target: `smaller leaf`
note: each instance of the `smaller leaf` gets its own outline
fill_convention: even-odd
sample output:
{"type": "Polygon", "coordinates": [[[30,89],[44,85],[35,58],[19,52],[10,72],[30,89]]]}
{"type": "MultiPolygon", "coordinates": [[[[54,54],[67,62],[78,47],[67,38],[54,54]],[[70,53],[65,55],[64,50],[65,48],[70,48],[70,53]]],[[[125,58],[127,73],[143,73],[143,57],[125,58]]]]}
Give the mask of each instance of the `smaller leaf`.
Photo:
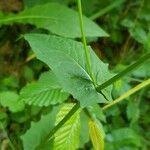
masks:
{"type": "Polygon", "coordinates": [[[89,105],[88,109],[91,113],[93,116],[94,117],[95,117],[100,120],[104,122],[106,122],[106,118],[102,110],[98,104],[95,104],[90,106],[89,105]]]}
{"type": "Polygon", "coordinates": [[[94,149],[97,150],[104,150],[104,131],[101,124],[97,121],[95,120],[96,121],[90,120],[89,121],[89,131],[91,140],[93,144],[94,149]]]}
{"type": "Polygon", "coordinates": [[[130,100],[127,107],[127,116],[130,121],[131,119],[131,123],[135,123],[138,119],[140,114],[140,112],[137,102],[135,102],[131,100],[130,100]]]}
{"type": "Polygon", "coordinates": [[[134,28],[129,30],[131,36],[137,41],[142,44],[146,44],[144,43],[146,42],[148,37],[147,36],[146,31],[141,27],[136,27],[134,28]]]}
{"type": "Polygon", "coordinates": [[[67,99],[69,95],[69,94],[63,91],[61,87],[57,81],[57,80],[53,72],[49,71],[50,72],[43,73],[40,78],[38,82],[32,83],[23,88],[20,94],[20,99],[22,99],[26,103],[30,105],[43,106],[47,106],[51,104],[56,104],[61,103],[67,99]]]}
{"type": "Polygon", "coordinates": [[[16,93],[8,91],[6,92],[1,92],[0,95],[0,102],[1,106],[6,107],[8,107],[9,110],[14,113],[24,110],[25,104],[24,105],[23,101],[21,101],[18,99],[19,97],[16,93]]]}
{"type": "MultiPolygon", "coordinates": [[[[80,129],[80,115],[79,117],[80,110],[77,110],[68,121],[55,133],[54,138],[55,136],[54,143],[54,150],[77,150],[75,149],[79,148],[80,129]]],[[[72,108],[75,105],[71,104],[67,104],[63,107],[62,107],[56,118],[56,124],[55,122],[56,126],[66,115],[72,108]]]]}
{"type": "Polygon", "coordinates": [[[133,75],[134,76],[138,78],[143,78],[143,79],[147,77],[150,77],[150,66],[149,68],[150,64],[150,60],[148,61],[142,65],[142,66],[137,69],[132,73],[133,75]]]}
{"type": "Polygon", "coordinates": [[[125,18],[121,23],[121,25],[125,27],[130,28],[134,27],[134,21],[129,18],[125,18]]]}
{"type": "Polygon", "coordinates": [[[121,129],[117,129],[113,131],[112,132],[113,141],[116,143],[124,145],[132,144],[136,146],[140,146],[141,144],[140,138],[136,132],[130,128],[119,128],[121,129]]]}

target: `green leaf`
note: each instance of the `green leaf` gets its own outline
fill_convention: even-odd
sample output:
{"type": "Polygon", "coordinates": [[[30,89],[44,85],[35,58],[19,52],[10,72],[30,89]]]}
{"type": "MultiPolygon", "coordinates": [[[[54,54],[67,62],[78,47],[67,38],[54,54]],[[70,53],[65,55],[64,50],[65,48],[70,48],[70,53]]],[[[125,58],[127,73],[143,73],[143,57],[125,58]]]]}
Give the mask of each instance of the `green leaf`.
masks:
{"type": "Polygon", "coordinates": [[[98,104],[95,104],[87,107],[88,111],[90,111],[92,116],[95,118],[96,118],[104,122],[106,122],[106,118],[104,114],[104,113],[101,108],[98,104]]]}
{"type": "Polygon", "coordinates": [[[135,131],[130,128],[121,128],[119,129],[113,130],[112,132],[113,142],[124,145],[131,144],[133,144],[137,146],[140,146],[141,144],[140,138],[135,131]]]}
{"type": "Polygon", "coordinates": [[[0,95],[0,105],[4,107],[8,107],[9,110],[14,113],[24,110],[25,105],[21,100],[20,102],[19,97],[16,93],[8,91],[6,92],[1,92],[0,95]]]}
{"type": "Polygon", "coordinates": [[[125,18],[121,23],[122,26],[129,28],[133,28],[135,24],[134,25],[134,21],[129,18],[125,18]]]}
{"type": "MultiPolygon", "coordinates": [[[[6,17],[1,17],[0,22],[0,24],[22,23],[29,23],[34,25],[38,27],[38,28],[42,28],[46,29],[55,34],[63,36],[72,38],[81,37],[80,29],[79,24],[79,19],[78,14],[77,12],[66,7],[62,5],[55,3],[48,3],[48,4],[36,6],[32,8],[24,10],[24,11],[16,15],[9,15],[6,17]]],[[[85,33],[87,37],[97,37],[108,36],[108,34],[104,31],[97,25],[92,21],[86,17],[84,17],[85,29],[85,33]]]]}
{"type": "Polygon", "coordinates": [[[51,104],[56,104],[61,103],[67,99],[69,95],[69,94],[63,91],[60,85],[57,81],[57,79],[52,71],[48,71],[50,72],[43,73],[40,78],[38,82],[32,83],[23,88],[20,94],[20,99],[22,100],[26,103],[30,105],[43,106],[47,106],[51,104]]]}
{"type": "Polygon", "coordinates": [[[130,31],[130,35],[137,41],[142,44],[146,44],[144,43],[146,42],[148,37],[147,36],[146,31],[141,27],[137,27],[139,26],[135,27],[134,26],[134,30],[133,28],[128,31],[130,31]]]}
{"type": "MultiPolygon", "coordinates": [[[[30,129],[28,130],[27,131],[24,135],[21,136],[21,138],[23,142],[23,146],[24,150],[36,150],[43,141],[44,138],[47,137],[47,136],[50,131],[54,126],[55,121],[55,117],[59,109],[59,107],[54,107],[52,111],[48,114],[41,117],[40,121],[36,122],[32,122],[31,125],[30,129]]],[[[46,144],[42,150],[49,149],[50,149],[50,143],[46,144]]]]}
{"type": "Polygon", "coordinates": [[[145,63],[131,74],[134,74],[132,75],[139,78],[143,78],[143,79],[147,77],[150,77],[150,66],[149,68],[150,64],[150,60],[149,60],[145,63]]]}
{"type": "MultiPolygon", "coordinates": [[[[53,71],[58,79],[64,90],[73,95],[75,99],[79,100],[81,104],[82,107],[96,103],[106,103],[107,101],[102,94],[98,93],[96,90],[92,80],[88,72],[86,65],[85,55],[84,51],[83,46],[80,42],[77,42],[72,40],[59,37],[55,36],[40,34],[28,34],[24,36],[26,37],[25,38],[28,42],[38,58],[39,59],[46,63],[53,71]]],[[[103,63],[95,54],[90,47],[88,47],[90,51],[92,67],[92,69],[96,82],[97,85],[99,85],[107,80],[112,76],[109,72],[108,69],[108,65],[103,63]]],[[[112,86],[110,86],[102,90],[102,91],[106,98],[110,100],[111,100],[111,92],[112,86]]]]}
{"type": "Polygon", "coordinates": [[[88,129],[89,131],[88,124],[89,119],[87,115],[87,113],[86,115],[84,111],[81,111],[80,116],[81,120],[80,118],[81,123],[81,127],[79,128],[81,128],[80,135],[80,148],[84,148],[85,144],[89,142],[90,138],[89,139],[89,134],[88,129]]]}
{"type": "Polygon", "coordinates": [[[131,123],[135,123],[139,118],[140,114],[140,109],[139,111],[138,102],[136,101],[132,101],[134,100],[130,99],[128,104],[127,107],[127,116],[130,121],[131,119],[131,123]]]}
{"type": "Polygon", "coordinates": [[[97,150],[104,150],[104,132],[102,126],[99,122],[94,120],[93,122],[93,120],[89,120],[89,131],[91,140],[93,144],[94,149],[97,150]]]}
{"type": "MultiPolygon", "coordinates": [[[[78,110],[78,111],[74,113],[72,117],[63,125],[62,126],[55,134],[54,137],[55,137],[54,141],[54,145],[53,149],[56,150],[65,150],[67,149],[72,150],[76,150],[79,146],[80,129],[80,115],[79,117],[80,110],[78,110]]],[[[65,116],[71,109],[73,106],[73,104],[67,104],[63,107],[62,108],[58,114],[56,118],[56,124],[55,122],[56,126],[65,116]]]]}
{"type": "Polygon", "coordinates": [[[128,76],[126,77],[122,77],[119,81],[118,79],[115,83],[114,81],[113,87],[112,94],[114,98],[115,99],[126,92],[127,91],[131,89],[132,88],[130,84],[129,83],[130,81],[128,76]]]}

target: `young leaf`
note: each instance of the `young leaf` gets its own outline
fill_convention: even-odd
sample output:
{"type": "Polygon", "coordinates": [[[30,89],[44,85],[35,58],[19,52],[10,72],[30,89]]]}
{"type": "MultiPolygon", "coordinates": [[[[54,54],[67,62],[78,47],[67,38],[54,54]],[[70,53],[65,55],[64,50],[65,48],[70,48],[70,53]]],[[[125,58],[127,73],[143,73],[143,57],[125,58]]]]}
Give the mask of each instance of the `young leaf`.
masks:
{"type": "MultiPolygon", "coordinates": [[[[64,90],[73,95],[76,99],[80,101],[82,107],[96,103],[106,103],[107,101],[104,97],[103,95],[96,91],[95,87],[86,66],[86,61],[85,59],[83,45],[79,42],[55,36],[40,34],[28,34],[24,37],[28,42],[38,58],[39,59],[46,63],[53,71],[58,79],[64,90]]],[[[90,47],[88,47],[90,51],[91,59],[92,69],[97,86],[98,85],[104,82],[109,79],[112,75],[109,73],[108,69],[108,65],[103,63],[95,54],[90,47]]],[[[103,90],[102,91],[106,98],[110,100],[111,100],[111,92],[112,86],[110,86],[103,90]]]]}
{"type": "Polygon", "coordinates": [[[6,92],[1,92],[0,95],[0,105],[4,107],[8,107],[9,110],[14,113],[24,110],[25,105],[24,102],[20,101],[18,97],[19,97],[16,93],[8,91],[6,92]]]}
{"type": "Polygon", "coordinates": [[[47,106],[51,104],[56,104],[61,103],[67,99],[69,95],[69,94],[63,91],[60,85],[57,81],[57,79],[52,71],[48,71],[50,72],[43,73],[38,82],[32,83],[23,88],[20,94],[20,99],[26,102],[26,103],[30,105],[43,106],[47,106]]]}
{"type": "MultiPolygon", "coordinates": [[[[62,5],[55,3],[47,3],[47,4],[36,6],[32,8],[24,10],[24,11],[16,15],[9,15],[5,17],[1,17],[0,20],[0,24],[22,23],[29,23],[34,25],[40,28],[42,28],[46,29],[55,34],[63,36],[72,38],[81,37],[78,14],[77,12],[66,7],[62,5]]],[[[87,37],[97,37],[108,36],[108,34],[92,21],[86,17],[84,17],[85,29],[85,33],[87,37]]]]}
{"type": "Polygon", "coordinates": [[[89,120],[89,131],[91,140],[93,144],[94,149],[97,150],[104,150],[104,132],[101,124],[97,121],[89,120]]]}
{"type": "MultiPolygon", "coordinates": [[[[54,141],[54,145],[53,149],[56,150],[65,150],[67,149],[72,150],[76,150],[79,146],[80,130],[80,119],[79,115],[80,111],[79,109],[78,111],[74,113],[72,117],[63,125],[62,126],[55,134],[54,137],[55,137],[54,141]]],[[[67,104],[63,107],[62,108],[58,114],[56,118],[56,122],[55,124],[57,125],[71,109],[73,106],[73,104],[67,104]]]]}

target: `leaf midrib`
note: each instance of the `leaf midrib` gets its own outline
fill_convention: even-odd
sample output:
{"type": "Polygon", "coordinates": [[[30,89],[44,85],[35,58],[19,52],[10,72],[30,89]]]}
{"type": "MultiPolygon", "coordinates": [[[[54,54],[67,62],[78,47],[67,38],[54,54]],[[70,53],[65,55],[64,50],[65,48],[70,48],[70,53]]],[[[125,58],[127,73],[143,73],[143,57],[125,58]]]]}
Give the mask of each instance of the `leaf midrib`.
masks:
{"type": "MultiPolygon", "coordinates": [[[[81,76],[80,78],[88,80],[88,79],[93,83],[93,82],[90,76],[85,68],[83,68],[83,67],[80,63],[76,61],[74,57],[73,57],[67,53],[67,54],[63,52],[58,49],[54,49],[57,50],[57,53],[62,53],[64,55],[78,66],[85,74],[88,78],[84,78],[81,76]]],[[[49,51],[49,53],[55,53],[56,55],[56,51],[52,50],[54,51],[49,51]]],[[[73,74],[72,73],[72,75],[73,75],[73,74]]],[[[93,84],[93,85],[94,85],[95,84],[93,84]]]]}
{"type": "MultiPolygon", "coordinates": [[[[50,19],[55,21],[60,20],[62,19],[57,19],[50,17],[43,16],[37,15],[32,16],[30,15],[28,16],[27,14],[26,16],[16,17],[15,16],[13,17],[6,18],[1,20],[0,23],[5,23],[6,22],[18,20],[27,19],[50,19]]],[[[23,14],[18,14],[21,15],[23,14]]]]}

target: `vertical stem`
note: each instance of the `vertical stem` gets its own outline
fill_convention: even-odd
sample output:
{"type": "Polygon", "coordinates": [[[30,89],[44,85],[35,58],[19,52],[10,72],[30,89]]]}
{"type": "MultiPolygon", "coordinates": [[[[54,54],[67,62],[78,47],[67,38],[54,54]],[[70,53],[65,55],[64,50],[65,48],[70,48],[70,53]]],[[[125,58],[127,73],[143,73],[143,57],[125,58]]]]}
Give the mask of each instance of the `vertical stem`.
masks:
{"type": "Polygon", "coordinates": [[[82,38],[84,48],[86,61],[87,65],[88,73],[90,74],[90,78],[91,77],[94,84],[96,87],[96,84],[94,76],[92,70],[90,58],[90,52],[87,47],[87,44],[84,31],[84,27],[83,18],[82,11],[81,0],[77,0],[78,7],[79,17],[80,23],[80,27],[82,38]]]}

